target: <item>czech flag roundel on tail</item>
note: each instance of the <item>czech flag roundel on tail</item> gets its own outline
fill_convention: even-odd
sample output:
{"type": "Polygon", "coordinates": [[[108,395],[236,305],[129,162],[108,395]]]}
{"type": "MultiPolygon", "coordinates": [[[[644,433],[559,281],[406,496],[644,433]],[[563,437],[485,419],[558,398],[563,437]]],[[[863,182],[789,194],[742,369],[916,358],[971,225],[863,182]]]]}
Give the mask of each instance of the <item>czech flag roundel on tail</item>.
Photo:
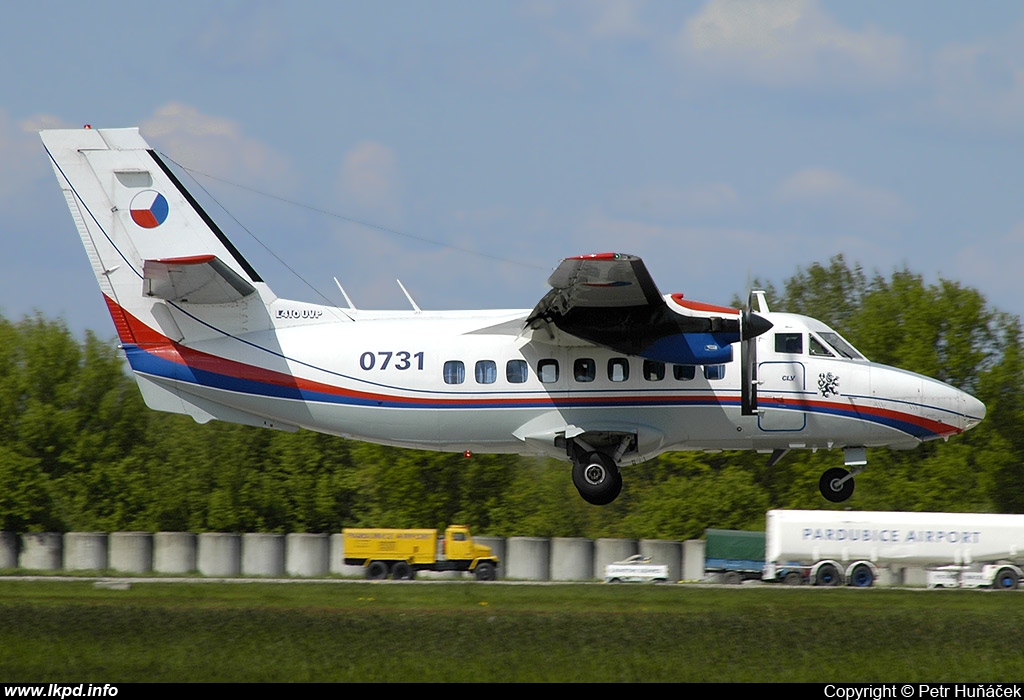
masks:
{"type": "Polygon", "coordinates": [[[133,197],[130,206],[131,218],[138,226],[149,229],[157,227],[165,221],[169,212],[169,206],[165,196],[153,190],[144,190],[133,197]]]}

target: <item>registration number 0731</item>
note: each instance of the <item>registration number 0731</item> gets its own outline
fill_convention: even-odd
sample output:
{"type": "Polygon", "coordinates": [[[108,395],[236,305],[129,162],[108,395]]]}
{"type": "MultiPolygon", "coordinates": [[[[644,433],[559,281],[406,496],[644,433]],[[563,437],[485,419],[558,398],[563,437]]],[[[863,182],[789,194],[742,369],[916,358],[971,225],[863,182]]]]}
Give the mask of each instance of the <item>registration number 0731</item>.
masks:
{"type": "Polygon", "coordinates": [[[385,370],[389,368],[399,370],[424,370],[424,352],[412,352],[404,351],[368,351],[361,354],[359,363],[362,370],[385,370]]]}

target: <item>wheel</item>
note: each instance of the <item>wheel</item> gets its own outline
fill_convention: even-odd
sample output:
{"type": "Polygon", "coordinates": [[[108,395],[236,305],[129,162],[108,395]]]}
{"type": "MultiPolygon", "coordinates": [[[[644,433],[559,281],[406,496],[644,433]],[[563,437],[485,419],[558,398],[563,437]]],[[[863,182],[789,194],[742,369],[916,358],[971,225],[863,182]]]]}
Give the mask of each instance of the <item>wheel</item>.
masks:
{"type": "Polygon", "coordinates": [[[847,470],[840,468],[833,468],[825,471],[819,481],[819,489],[823,497],[832,502],[837,503],[842,502],[850,498],[854,490],[854,480],[851,478],[839,485],[839,481],[850,474],[847,470]]]}
{"type": "Polygon", "coordinates": [[[608,583],[614,584],[618,584],[622,581],[618,578],[613,578],[608,581],[608,583]]]}
{"type": "Polygon", "coordinates": [[[996,576],[993,580],[993,588],[1006,590],[1017,589],[1019,582],[1017,575],[1012,569],[1004,568],[999,570],[996,576]]]}
{"type": "Polygon", "coordinates": [[[836,586],[840,585],[841,577],[837,568],[831,564],[825,564],[818,568],[815,576],[814,585],[819,586],[836,586]]]}
{"type": "Polygon", "coordinates": [[[389,571],[387,563],[382,561],[374,561],[367,567],[366,576],[368,580],[382,580],[387,578],[389,571]]]}
{"type": "Polygon", "coordinates": [[[476,580],[481,581],[492,581],[496,579],[496,570],[493,564],[489,562],[480,562],[477,566],[474,572],[476,580]]]}
{"type": "Polygon", "coordinates": [[[803,578],[801,574],[795,571],[791,571],[786,573],[783,579],[784,585],[802,585],[803,582],[803,578]]]}
{"type": "Polygon", "coordinates": [[[874,575],[870,567],[865,564],[859,564],[852,569],[849,584],[856,587],[869,587],[873,585],[874,581],[874,575]]]}
{"type": "Polygon", "coordinates": [[[737,585],[741,584],[742,580],[742,576],[738,572],[734,571],[727,571],[723,576],[723,583],[729,585],[737,585]]]}
{"type": "Polygon", "coordinates": [[[583,499],[594,505],[605,505],[615,500],[621,491],[622,485],[622,479],[621,474],[611,457],[601,452],[591,452],[585,459],[574,461],[572,473],[574,484],[583,499]]]}
{"type": "Polygon", "coordinates": [[[394,580],[412,580],[413,576],[413,571],[410,565],[407,562],[401,561],[393,564],[391,575],[394,580]]]}

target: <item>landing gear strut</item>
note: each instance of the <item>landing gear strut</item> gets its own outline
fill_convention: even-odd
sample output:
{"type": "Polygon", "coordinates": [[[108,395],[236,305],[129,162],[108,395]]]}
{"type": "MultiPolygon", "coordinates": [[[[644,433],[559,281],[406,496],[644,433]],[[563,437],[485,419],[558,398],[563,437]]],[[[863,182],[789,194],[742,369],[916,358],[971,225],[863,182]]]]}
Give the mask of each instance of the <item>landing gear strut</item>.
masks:
{"type": "Polygon", "coordinates": [[[583,499],[594,505],[605,505],[615,500],[621,491],[622,485],[622,476],[613,458],[605,453],[595,451],[589,453],[581,451],[574,456],[572,472],[573,482],[583,499]]]}

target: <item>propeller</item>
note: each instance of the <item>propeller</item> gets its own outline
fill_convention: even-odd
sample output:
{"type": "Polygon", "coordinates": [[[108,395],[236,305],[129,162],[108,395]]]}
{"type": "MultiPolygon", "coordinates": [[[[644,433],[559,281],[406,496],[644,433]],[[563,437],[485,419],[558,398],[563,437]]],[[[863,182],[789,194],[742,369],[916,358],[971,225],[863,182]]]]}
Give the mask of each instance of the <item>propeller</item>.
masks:
{"type": "Polygon", "coordinates": [[[741,314],[740,329],[741,391],[741,415],[757,415],[757,358],[756,349],[758,336],[768,331],[773,325],[770,321],[752,311],[754,292],[752,289],[748,295],[747,303],[741,314]]]}

